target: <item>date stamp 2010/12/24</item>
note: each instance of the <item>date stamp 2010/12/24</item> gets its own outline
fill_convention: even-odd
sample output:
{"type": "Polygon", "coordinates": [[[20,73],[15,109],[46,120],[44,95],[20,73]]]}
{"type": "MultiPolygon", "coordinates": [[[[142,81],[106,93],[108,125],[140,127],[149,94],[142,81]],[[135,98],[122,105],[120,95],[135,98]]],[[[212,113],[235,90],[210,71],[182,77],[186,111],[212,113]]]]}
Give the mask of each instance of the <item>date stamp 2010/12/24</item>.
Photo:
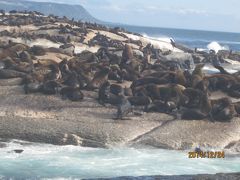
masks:
{"type": "Polygon", "coordinates": [[[199,152],[188,152],[188,158],[225,158],[225,154],[224,151],[215,151],[217,152],[211,151],[209,151],[205,152],[201,151],[199,152]]]}

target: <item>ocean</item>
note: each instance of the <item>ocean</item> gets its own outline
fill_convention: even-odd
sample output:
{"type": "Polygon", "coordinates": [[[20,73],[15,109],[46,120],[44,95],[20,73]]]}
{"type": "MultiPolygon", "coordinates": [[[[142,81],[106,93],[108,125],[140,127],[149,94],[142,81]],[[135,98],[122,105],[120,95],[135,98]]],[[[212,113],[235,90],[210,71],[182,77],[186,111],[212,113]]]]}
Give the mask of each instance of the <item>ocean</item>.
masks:
{"type": "Polygon", "coordinates": [[[175,42],[186,45],[192,48],[209,49],[209,45],[212,46],[219,46],[219,48],[227,50],[240,51],[240,33],[220,32],[209,31],[193,30],[176,29],[170,28],[147,27],[133,26],[123,25],[119,25],[117,26],[122,27],[131,32],[133,32],[152,37],[158,39],[171,38],[176,41],[175,42]]]}
{"type": "Polygon", "coordinates": [[[20,141],[12,141],[7,143],[7,147],[3,148],[0,148],[0,179],[73,179],[106,178],[125,176],[142,176],[161,175],[206,174],[213,174],[223,172],[228,173],[240,171],[240,156],[215,159],[201,158],[196,158],[192,159],[188,158],[188,151],[178,151],[158,149],[144,149],[124,148],[122,147],[109,149],[91,148],[72,146],[57,146],[45,144],[31,143],[20,141]],[[15,149],[21,149],[25,150],[21,154],[17,154],[12,151],[15,149]]]}

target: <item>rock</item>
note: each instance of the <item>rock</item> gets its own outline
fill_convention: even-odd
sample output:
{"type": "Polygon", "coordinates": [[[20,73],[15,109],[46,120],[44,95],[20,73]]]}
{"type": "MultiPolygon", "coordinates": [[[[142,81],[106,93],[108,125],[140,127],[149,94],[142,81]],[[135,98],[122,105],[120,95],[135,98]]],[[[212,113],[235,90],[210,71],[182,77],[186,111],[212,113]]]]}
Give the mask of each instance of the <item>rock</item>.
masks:
{"type": "Polygon", "coordinates": [[[23,78],[12,78],[10,79],[0,79],[0,86],[14,86],[21,85],[23,80],[23,78]]]}
{"type": "Polygon", "coordinates": [[[229,150],[231,152],[235,152],[240,153],[240,141],[232,141],[234,142],[230,142],[227,146],[226,144],[225,149],[229,150]]]}
{"type": "Polygon", "coordinates": [[[188,53],[176,52],[172,52],[172,53],[164,57],[169,61],[174,61],[180,64],[181,68],[186,69],[194,69],[195,65],[194,66],[194,61],[192,55],[193,54],[188,53]]]}
{"type": "MultiPolygon", "coordinates": [[[[231,142],[239,140],[240,138],[239,132],[240,128],[240,123],[239,118],[235,118],[232,122],[228,123],[224,123],[218,122],[213,123],[205,120],[198,120],[192,121],[180,120],[170,121],[161,126],[160,126],[153,131],[132,141],[132,146],[149,146],[161,148],[174,149],[182,150],[187,149],[191,149],[194,144],[198,144],[200,148],[210,148],[208,147],[214,148],[223,149],[231,142]]],[[[231,148],[239,147],[235,143],[231,148]]]]}
{"type": "Polygon", "coordinates": [[[144,57],[144,55],[142,51],[134,49],[133,52],[136,56],[143,57],[144,57]]]}
{"type": "Polygon", "coordinates": [[[12,151],[16,153],[18,154],[20,154],[25,150],[20,149],[16,149],[12,151]]]}
{"type": "Polygon", "coordinates": [[[143,176],[135,177],[127,176],[123,177],[107,178],[98,178],[98,180],[135,180],[153,180],[157,179],[166,180],[239,180],[240,176],[240,173],[218,173],[216,174],[207,174],[189,175],[178,175],[160,176],[143,176]]]}

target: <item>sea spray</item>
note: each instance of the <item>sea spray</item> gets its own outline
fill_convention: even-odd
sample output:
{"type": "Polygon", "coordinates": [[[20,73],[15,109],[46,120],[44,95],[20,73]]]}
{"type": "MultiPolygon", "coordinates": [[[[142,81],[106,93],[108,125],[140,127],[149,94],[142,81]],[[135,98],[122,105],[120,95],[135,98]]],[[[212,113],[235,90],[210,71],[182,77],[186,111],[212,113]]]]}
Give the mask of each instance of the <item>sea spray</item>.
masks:
{"type": "Polygon", "coordinates": [[[171,43],[171,38],[173,41],[173,38],[172,37],[164,36],[159,36],[161,35],[154,37],[156,36],[150,36],[145,33],[142,33],[143,37],[153,40],[157,40],[163,42],[171,43]]]}
{"type": "Polygon", "coordinates": [[[188,159],[188,151],[178,151],[158,149],[137,149],[124,147],[120,148],[105,149],[95,148],[89,148],[73,146],[58,146],[43,144],[12,141],[14,142],[7,143],[7,148],[0,148],[0,176],[9,178],[10,177],[21,178],[23,179],[30,178],[98,178],[124,176],[162,175],[171,175],[194,174],[208,173],[212,174],[222,172],[236,172],[240,171],[240,157],[235,157],[231,158],[227,157],[223,159],[209,159],[205,158],[193,159],[188,159]],[[24,149],[23,153],[19,154],[10,152],[15,149],[24,149]]]}
{"type": "Polygon", "coordinates": [[[221,50],[228,50],[230,49],[226,46],[221,46],[218,42],[214,41],[210,43],[207,45],[208,50],[214,50],[216,53],[221,50]]]}

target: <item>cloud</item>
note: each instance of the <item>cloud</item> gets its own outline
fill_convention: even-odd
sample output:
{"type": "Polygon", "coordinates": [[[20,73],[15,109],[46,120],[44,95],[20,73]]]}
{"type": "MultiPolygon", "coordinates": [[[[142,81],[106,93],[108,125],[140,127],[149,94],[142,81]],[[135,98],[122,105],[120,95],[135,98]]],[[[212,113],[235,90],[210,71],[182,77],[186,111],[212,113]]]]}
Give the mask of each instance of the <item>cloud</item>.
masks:
{"type": "Polygon", "coordinates": [[[112,5],[102,7],[105,9],[108,9],[112,11],[123,12],[124,11],[128,11],[128,9],[124,7],[114,4],[110,4],[112,5]]]}
{"type": "Polygon", "coordinates": [[[164,7],[152,6],[148,6],[144,8],[146,12],[149,11],[157,13],[159,12],[163,12],[172,13],[185,15],[190,14],[207,15],[208,15],[207,11],[206,10],[196,9],[185,8],[173,7],[164,7]]]}
{"type": "Polygon", "coordinates": [[[182,14],[191,14],[204,15],[208,15],[207,11],[203,10],[193,9],[186,9],[182,8],[184,9],[180,9],[176,11],[177,13],[182,14]]]}

